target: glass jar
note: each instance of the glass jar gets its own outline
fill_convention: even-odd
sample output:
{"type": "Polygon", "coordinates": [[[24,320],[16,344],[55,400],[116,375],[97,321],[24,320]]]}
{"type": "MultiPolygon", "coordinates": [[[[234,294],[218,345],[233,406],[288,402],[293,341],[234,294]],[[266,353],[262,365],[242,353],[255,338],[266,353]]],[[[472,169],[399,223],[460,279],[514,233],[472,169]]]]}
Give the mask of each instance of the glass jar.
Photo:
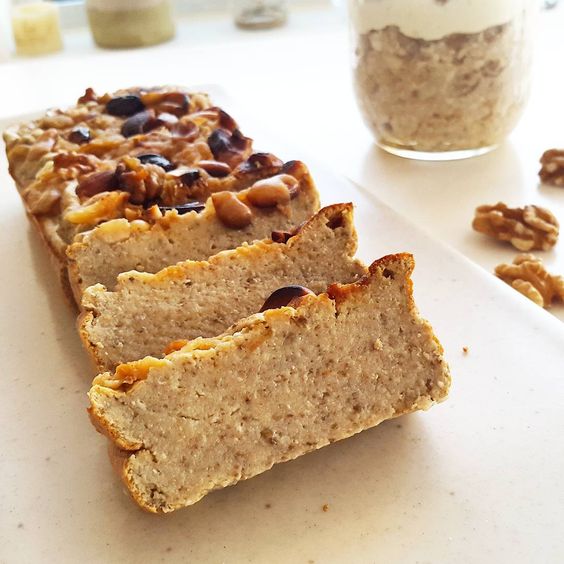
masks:
{"type": "Polygon", "coordinates": [[[170,0],[86,0],[86,4],[89,23],[95,41],[99,46],[109,48],[122,48],[148,46],[164,42],[172,38],[176,34],[171,12],[170,0]]]}
{"type": "Polygon", "coordinates": [[[267,29],[279,26],[285,23],[287,19],[287,11],[286,0],[234,0],[233,5],[235,24],[244,29],[267,29]]]}
{"type": "Polygon", "coordinates": [[[532,49],[532,29],[539,0],[349,0],[354,50],[354,81],[357,98],[364,118],[380,146],[389,152],[402,156],[431,160],[443,160],[469,157],[489,151],[506,137],[518,121],[528,97],[532,49]]]}

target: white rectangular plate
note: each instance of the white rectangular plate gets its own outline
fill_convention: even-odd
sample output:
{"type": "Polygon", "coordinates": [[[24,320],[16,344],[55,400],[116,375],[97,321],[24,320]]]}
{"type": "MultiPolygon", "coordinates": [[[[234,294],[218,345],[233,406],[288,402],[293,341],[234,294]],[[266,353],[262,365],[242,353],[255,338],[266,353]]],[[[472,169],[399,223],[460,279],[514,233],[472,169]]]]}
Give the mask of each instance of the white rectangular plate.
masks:
{"type": "MultiPolygon", "coordinates": [[[[163,517],[142,513],[125,494],[106,457],[106,440],[95,433],[86,416],[86,392],[93,375],[76,333],[74,314],[67,305],[40,241],[28,223],[2,157],[0,175],[2,202],[0,207],[1,301],[2,391],[0,401],[0,562],[304,562],[555,562],[564,559],[564,368],[564,328],[562,324],[456,253],[424,235],[366,192],[320,166],[311,166],[324,202],[354,201],[361,256],[366,262],[395,251],[412,251],[416,256],[415,293],[420,310],[432,323],[444,345],[453,375],[451,398],[428,412],[403,417],[274,469],[258,477],[210,495],[193,507],[163,517]]],[[[286,159],[296,158],[285,145],[251,127],[240,111],[232,111],[258,143],[286,159]]]]}

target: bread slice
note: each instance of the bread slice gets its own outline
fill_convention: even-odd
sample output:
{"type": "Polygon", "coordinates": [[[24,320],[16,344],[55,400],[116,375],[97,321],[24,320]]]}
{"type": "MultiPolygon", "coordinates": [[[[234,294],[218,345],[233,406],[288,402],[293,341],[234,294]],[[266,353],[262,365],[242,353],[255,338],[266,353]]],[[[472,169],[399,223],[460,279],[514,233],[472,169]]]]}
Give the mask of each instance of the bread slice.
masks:
{"type": "Polygon", "coordinates": [[[189,341],[183,348],[161,359],[151,357],[118,366],[114,374],[107,373],[97,376],[89,393],[91,419],[121,451],[116,458],[127,488],[140,506],[151,512],[169,512],[195,503],[211,491],[260,474],[280,462],[286,461],[374,426],[387,419],[428,407],[446,397],[451,381],[442,348],[429,325],[419,317],[412,296],[411,273],[415,262],[410,254],[388,255],[372,264],[368,275],[353,284],[330,286],[326,294],[304,296],[296,305],[265,311],[240,321],[219,337],[189,341]]]}
{"type": "Polygon", "coordinates": [[[303,163],[294,162],[294,174],[299,182],[295,196],[284,206],[258,207],[251,204],[248,197],[253,187],[238,192],[236,197],[252,211],[250,223],[240,228],[227,227],[218,215],[212,199],[208,200],[202,213],[190,212],[180,216],[176,211],[170,211],[150,225],[121,219],[105,222],[91,231],[78,236],[75,241],[67,250],[69,279],[78,304],[83,292],[89,286],[100,283],[110,290],[114,289],[118,274],[132,270],[154,273],[169,265],[185,260],[204,260],[222,250],[235,248],[246,242],[267,238],[275,230],[289,230],[310,218],[319,208],[319,197],[311,176],[303,163]]]}
{"type": "Polygon", "coordinates": [[[112,370],[119,364],[151,355],[160,356],[171,341],[218,335],[238,320],[258,311],[268,296],[282,285],[302,285],[317,293],[324,291],[333,282],[352,282],[367,273],[361,262],[352,258],[356,250],[357,240],[352,218],[352,204],[336,204],[321,210],[284,243],[276,243],[269,239],[222,252],[205,261],[186,261],[166,268],[154,275],[134,271],[120,274],[115,291],[108,291],[100,283],[85,290],[82,300],[83,313],[79,322],[79,332],[99,371],[112,370]]]}

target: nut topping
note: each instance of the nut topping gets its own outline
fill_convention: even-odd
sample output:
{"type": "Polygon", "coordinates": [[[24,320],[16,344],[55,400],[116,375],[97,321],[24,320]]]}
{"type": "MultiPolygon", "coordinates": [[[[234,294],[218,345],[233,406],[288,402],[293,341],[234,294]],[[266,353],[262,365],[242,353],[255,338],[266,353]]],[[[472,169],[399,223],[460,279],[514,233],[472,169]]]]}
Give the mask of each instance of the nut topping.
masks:
{"type": "Polygon", "coordinates": [[[520,254],[514,259],[513,264],[500,264],[495,269],[495,274],[505,282],[540,306],[545,308],[549,307],[555,301],[564,301],[564,277],[552,275],[548,273],[541,259],[531,254],[520,254]]]}
{"type": "Polygon", "coordinates": [[[276,243],[281,243],[285,244],[293,235],[293,233],[289,231],[280,231],[276,230],[278,231],[272,231],[271,236],[271,240],[276,243]]]}
{"type": "Polygon", "coordinates": [[[211,197],[218,218],[225,226],[232,228],[243,228],[250,224],[252,220],[252,213],[248,206],[239,199],[235,193],[226,191],[213,193],[211,197]]]}
{"type": "Polygon", "coordinates": [[[247,200],[253,205],[260,208],[272,207],[287,204],[290,200],[297,192],[298,182],[294,177],[284,174],[268,178],[258,181],[248,190],[247,196],[247,200]]]}
{"type": "Polygon", "coordinates": [[[93,88],[89,87],[87,88],[86,88],[85,92],[82,96],[78,98],[77,103],[80,104],[85,104],[92,101],[97,102],[98,100],[97,96],[94,91],[93,88]]]}
{"type": "Polygon", "coordinates": [[[230,174],[231,170],[228,164],[221,162],[209,160],[203,160],[198,163],[198,166],[207,172],[211,176],[217,178],[221,178],[226,176],[230,174]]]}
{"type": "Polygon", "coordinates": [[[509,241],[517,250],[528,251],[533,249],[548,250],[556,244],[559,232],[559,225],[557,219],[548,209],[537,206],[531,205],[520,208],[510,208],[501,202],[493,206],[486,205],[478,207],[472,225],[475,230],[503,241],[509,241]]]}
{"type": "Polygon", "coordinates": [[[539,175],[542,182],[560,187],[564,187],[564,149],[552,149],[545,151],[540,160],[542,166],[539,175]]]}
{"type": "Polygon", "coordinates": [[[238,176],[260,171],[269,172],[272,174],[278,173],[284,164],[279,158],[272,154],[268,153],[255,153],[250,155],[248,159],[244,161],[237,167],[236,174],[238,176]]]}
{"type": "Polygon", "coordinates": [[[121,132],[124,137],[129,137],[146,132],[159,126],[161,124],[156,117],[153,110],[145,110],[147,111],[142,111],[128,118],[122,125],[121,132]]]}
{"type": "Polygon", "coordinates": [[[220,127],[229,131],[235,131],[238,127],[236,121],[226,112],[220,108],[218,108],[219,122],[220,127]]]}
{"type": "Polygon", "coordinates": [[[110,99],[106,105],[106,111],[111,115],[121,117],[128,117],[143,111],[145,107],[139,96],[131,94],[127,95],[119,96],[110,99]]]}
{"type": "Polygon", "coordinates": [[[245,152],[251,147],[252,140],[246,137],[237,129],[232,133],[223,129],[215,129],[208,138],[207,142],[215,158],[219,161],[225,162],[231,166],[237,165],[244,157],[245,152]]]}
{"type": "Polygon", "coordinates": [[[88,175],[80,181],[75,191],[77,195],[80,199],[86,199],[103,192],[116,190],[118,187],[118,181],[115,172],[111,171],[103,171],[88,175]]]}
{"type": "Polygon", "coordinates": [[[189,99],[187,95],[181,92],[149,92],[142,95],[142,101],[146,107],[151,107],[160,113],[164,112],[175,115],[176,117],[180,117],[189,112],[189,99]]]}
{"type": "Polygon", "coordinates": [[[297,285],[290,285],[278,289],[271,294],[264,303],[259,312],[263,312],[270,309],[275,309],[287,306],[292,307],[297,304],[300,298],[307,295],[316,295],[312,291],[305,287],[297,285]]]}
{"type": "Polygon", "coordinates": [[[77,126],[71,130],[68,136],[68,140],[73,143],[77,144],[81,144],[89,142],[91,138],[91,136],[89,128],[82,126],[77,126]]]}
{"type": "Polygon", "coordinates": [[[205,208],[205,204],[196,200],[195,202],[189,202],[185,204],[181,204],[176,206],[159,206],[162,212],[176,210],[180,216],[190,212],[194,211],[198,213],[202,212],[205,208]]]}
{"type": "Polygon", "coordinates": [[[163,170],[168,171],[172,170],[176,167],[170,161],[161,155],[152,153],[137,155],[137,157],[142,164],[152,164],[161,167],[163,170]]]}

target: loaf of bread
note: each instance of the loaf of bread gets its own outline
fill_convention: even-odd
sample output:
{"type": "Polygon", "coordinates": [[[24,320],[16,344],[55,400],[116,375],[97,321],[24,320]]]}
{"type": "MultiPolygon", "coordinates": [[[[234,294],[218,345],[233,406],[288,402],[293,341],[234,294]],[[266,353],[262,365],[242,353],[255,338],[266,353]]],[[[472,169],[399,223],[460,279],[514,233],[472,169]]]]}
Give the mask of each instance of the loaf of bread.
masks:
{"type": "Polygon", "coordinates": [[[217,336],[238,320],[258,311],[268,296],[280,286],[295,285],[305,286],[317,293],[324,291],[333,282],[352,282],[367,273],[361,262],[353,258],[357,245],[356,232],[353,224],[352,204],[336,204],[323,209],[294,233],[276,233],[281,243],[268,239],[217,254],[205,261],[186,261],[167,267],[156,274],[133,272],[120,273],[115,291],[108,291],[100,283],[85,290],[82,300],[83,313],[79,323],[81,338],[100,372],[113,369],[119,364],[142,358],[147,355],[160,356],[168,344],[176,340],[217,336]]]}
{"type": "MultiPolygon", "coordinates": [[[[266,238],[275,230],[289,230],[306,220],[319,209],[318,193],[304,164],[294,162],[293,167],[297,180],[293,197],[288,196],[287,189],[285,199],[278,204],[273,200],[272,205],[252,205],[258,203],[251,198],[257,186],[261,190],[279,186],[281,177],[294,180],[295,176],[287,174],[279,175],[260,181],[248,189],[235,193],[220,192],[210,197],[203,209],[182,214],[172,210],[157,218],[151,226],[121,219],[106,222],[86,233],[77,236],[74,243],[67,249],[68,275],[78,303],[84,289],[99,282],[109,289],[114,289],[118,274],[132,270],[154,273],[169,265],[185,260],[203,260],[222,250],[235,248],[243,243],[266,238]],[[215,201],[219,195],[229,195],[245,214],[240,224],[231,225],[230,208],[224,209],[215,201]]],[[[233,212],[235,221],[240,211],[237,207],[233,212]]]]}
{"type": "Polygon", "coordinates": [[[242,134],[235,120],[220,108],[212,105],[207,95],[172,86],[148,89],[135,88],[98,96],[89,88],[75,106],[65,110],[52,110],[39,119],[9,128],[4,134],[10,169],[31,220],[38,228],[60,270],[64,287],[70,290],[67,268],[69,245],[72,265],[72,290],[77,301],[86,286],[99,282],[112,286],[119,272],[133,268],[152,272],[179,260],[205,258],[217,251],[267,236],[273,230],[291,227],[306,219],[318,209],[318,195],[305,167],[294,161],[285,164],[272,154],[253,152],[252,140],[242,134]],[[264,198],[264,187],[254,190],[260,197],[246,201],[244,192],[261,180],[274,177],[276,197],[264,198]],[[208,198],[224,192],[238,192],[241,202],[238,206],[224,194],[213,199],[208,198]],[[208,204],[200,219],[189,210],[202,211],[207,200],[208,204]],[[197,243],[190,243],[194,237],[204,239],[197,243]]]}
{"type": "Polygon", "coordinates": [[[450,383],[449,369],[443,359],[443,351],[430,326],[419,317],[412,296],[411,274],[414,262],[410,254],[387,256],[373,263],[367,275],[353,284],[330,286],[325,294],[305,296],[280,309],[269,309],[238,322],[218,337],[190,340],[183,348],[160,359],[151,357],[118,366],[115,372],[97,376],[89,393],[91,418],[99,430],[106,433],[116,448],[115,461],[130,492],[139,505],[151,512],[169,512],[193,504],[209,492],[260,474],[273,466],[352,435],[393,417],[428,407],[446,397],[450,383]]]}

